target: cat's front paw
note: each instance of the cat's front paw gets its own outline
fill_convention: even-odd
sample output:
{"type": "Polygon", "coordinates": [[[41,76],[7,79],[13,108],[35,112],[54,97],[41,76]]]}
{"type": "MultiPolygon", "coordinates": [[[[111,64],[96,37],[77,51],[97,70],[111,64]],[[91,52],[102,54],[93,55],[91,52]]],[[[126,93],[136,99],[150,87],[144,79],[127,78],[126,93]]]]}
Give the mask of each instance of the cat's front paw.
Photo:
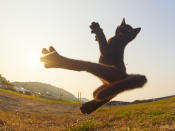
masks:
{"type": "Polygon", "coordinates": [[[42,49],[42,53],[43,55],[40,59],[41,62],[44,62],[45,67],[48,68],[61,68],[64,62],[64,57],[63,57],[57,53],[57,52],[52,46],[50,47],[49,48],[49,49],[44,48],[42,49]]]}
{"type": "Polygon", "coordinates": [[[91,29],[91,33],[97,33],[102,30],[100,27],[100,25],[96,22],[92,22],[90,26],[91,29]]]}

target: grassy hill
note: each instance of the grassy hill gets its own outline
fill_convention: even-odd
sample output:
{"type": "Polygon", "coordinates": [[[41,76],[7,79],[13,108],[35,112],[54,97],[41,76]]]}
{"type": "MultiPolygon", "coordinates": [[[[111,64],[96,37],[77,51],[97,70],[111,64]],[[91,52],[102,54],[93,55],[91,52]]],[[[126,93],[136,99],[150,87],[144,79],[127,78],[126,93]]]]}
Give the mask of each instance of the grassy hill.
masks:
{"type": "Polygon", "coordinates": [[[22,87],[32,92],[40,92],[42,96],[43,96],[55,99],[62,99],[73,100],[77,101],[77,98],[72,94],[65,90],[61,88],[56,87],[49,84],[38,82],[12,82],[13,85],[20,87],[22,87]]]}
{"type": "Polygon", "coordinates": [[[27,131],[114,131],[119,130],[123,131],[130,130],[143,131],[141,130],[155,131],[159,130],[164,131],[171,131],[175,130],[175,97],[172,97],[153,102],[149,102],[145,103],[122,106],[114,107],[116,106],[106,106],[101,108],[95,112],[89,115],[84,115],[79,111],[80,103],[75,103],[61,102],[55,103],[57,102],[51,100],[49,101],[28,98],[24,96],[15,94],[12,92],[8,92],[5,90],[0,90],[0,130],[27,131]]]}

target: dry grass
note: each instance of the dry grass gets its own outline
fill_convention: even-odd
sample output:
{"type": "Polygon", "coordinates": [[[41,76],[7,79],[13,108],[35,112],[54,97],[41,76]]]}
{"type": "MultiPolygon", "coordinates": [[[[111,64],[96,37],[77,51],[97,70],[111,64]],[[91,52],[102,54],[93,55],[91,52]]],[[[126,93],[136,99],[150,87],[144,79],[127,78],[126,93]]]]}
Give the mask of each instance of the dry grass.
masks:
{"type": "Polygon", "coordinates": [[[33,111],[34,109],[27,110],[27,109],[23,110],[21,109],[17,111],[12,109],[9,111],[0,111],[0,131],[4,129],[8,130],[19,131],[114,131],[119,130],[123,131],[130,130],[138,131],[142,130],[147,131],[155,131],[159,130],[166,131],[171,131],[175,130],[175,97],[170,98],[154,102],[138,104],[118,107],[104,107],[98,110],[90,115],[84,115],[80,113],[79,108],[80,104],[59,104],[57,103],[49,104],[43,101],[38,103],[38,100],[30,100],[38,105],[34,107],[39,112],[33,111]],[[40,108],[47,108],[48,110],[46,111],[40,108]],[[41,104],[43,106],[37,106],[41,104]],[[59,112],[56,110],[60,110],[59,112]]]}

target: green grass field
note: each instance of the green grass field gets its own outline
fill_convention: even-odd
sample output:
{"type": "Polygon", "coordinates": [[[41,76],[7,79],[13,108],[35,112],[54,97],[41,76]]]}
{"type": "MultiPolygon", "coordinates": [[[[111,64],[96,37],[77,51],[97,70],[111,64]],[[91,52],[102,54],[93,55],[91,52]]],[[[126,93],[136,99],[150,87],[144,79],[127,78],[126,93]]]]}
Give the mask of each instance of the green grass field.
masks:
{"type": "Polygon", "coordinates": [[[173,97],[153,102],[116,107],[104,107],[89,115],[84,115],[79,111],[80,103],[72,103],[60,101],[62,102],[55,102],[55,100],[46,100],[43,98],[32,98],[32,99],[28,96],[16,94],[13,92],[7,92],[3,90],[0,90],[0,131],[2,130],[25,131],[117,131],[119,130],[124,131],[128,131],[132,130],[137,131],[143,130],[144,131],[160,131],[175,131],[175,97],[173,97]],[[20,102],[22,103],[18,105],[14,105],[15,101],[20,102]],[[15,100],[13,103],[9,101],[15,100]],[[4,102],[7,99],[10,99],[6,102],[4,102]],[[3,107],[8,105],[8,108],[3,107]],[[5,103],[2,106],[1,104],[1,103],[5,103]]]}

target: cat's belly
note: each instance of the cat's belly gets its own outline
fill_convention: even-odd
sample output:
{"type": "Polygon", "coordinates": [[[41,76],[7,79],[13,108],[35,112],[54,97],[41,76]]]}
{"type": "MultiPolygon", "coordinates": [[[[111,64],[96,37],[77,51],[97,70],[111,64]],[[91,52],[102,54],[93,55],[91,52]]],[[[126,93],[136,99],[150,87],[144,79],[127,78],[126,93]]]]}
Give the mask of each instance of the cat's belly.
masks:
{"type": "Polygon", "coordinates": [[[99,63],[105,64],[106,65],[110,65],[114,66],[123,71],[126,72],[126,68],[122,58],[115,58],[115,59],[111,57],[102,57],[102,55],[99,59],[99,63]]]}

